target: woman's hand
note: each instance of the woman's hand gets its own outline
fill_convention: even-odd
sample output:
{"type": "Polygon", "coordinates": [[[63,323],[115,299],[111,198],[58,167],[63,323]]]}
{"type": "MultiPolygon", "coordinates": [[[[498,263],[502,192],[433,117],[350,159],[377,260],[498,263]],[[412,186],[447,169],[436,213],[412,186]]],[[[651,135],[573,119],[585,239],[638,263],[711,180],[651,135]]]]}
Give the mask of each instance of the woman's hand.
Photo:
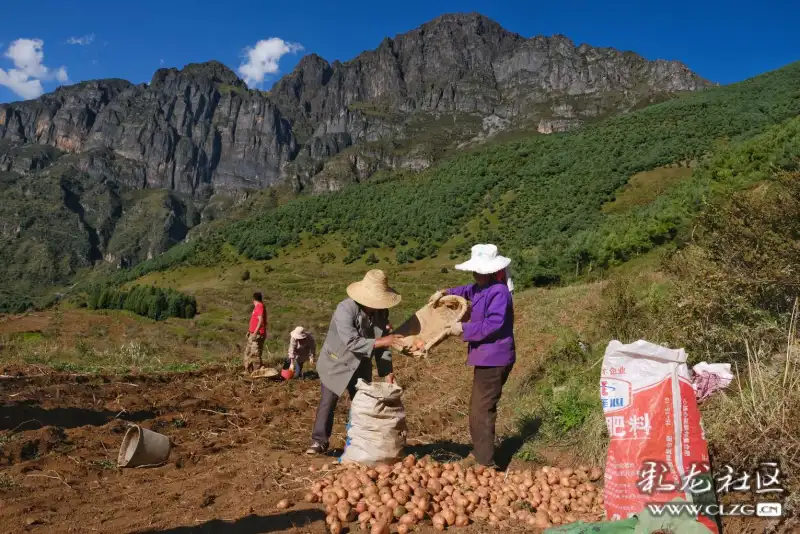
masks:
{"type": "Polygon", "coordinates": [[[386,336],[376,339],[374,346],[376,348],[399,348],[400,344],[401,335],[391,334],[386,336]]]}

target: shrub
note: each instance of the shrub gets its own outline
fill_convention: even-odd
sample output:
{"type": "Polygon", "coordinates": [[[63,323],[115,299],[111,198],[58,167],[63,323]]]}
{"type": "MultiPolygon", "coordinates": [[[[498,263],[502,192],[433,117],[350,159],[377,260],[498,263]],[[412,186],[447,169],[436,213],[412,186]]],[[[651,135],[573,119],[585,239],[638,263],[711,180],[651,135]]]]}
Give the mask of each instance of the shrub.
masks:
{"type": "Polygon", "coordinates": [[[94,286],[87,297],[87,307],[91,309],[111,309],[124,310],[156,320],[163,320],[170,317],[185,318],[193,318],[196,314],[197,306],[195,297],[187,295],[171,289],[165,289],[148,286],[134,286],[129,292],[112,287],[94,286]]]}
{"type": "Polygon", "coordinates": [[[251,277],[250,272],[249,270],[245,270],[241,275],[241,280],[244,281],[248,281],[250,278],[251,277]]]}
{"type": "Polygon", "coordinates": [[[784,342],[795,301],[800,295],[800,238],[800,172],[780,172],[759,187],[734,195],[728,202],[710,206],[700,220],[702,235],[698,240],[675,255],[666,266],[677,280],[677,320],[685,331],[687,344],[711,358],[718,358],[731,353],[745,355],[744,340],[748,339],[766,343],[764,350],[774,350],[784,342]]]}

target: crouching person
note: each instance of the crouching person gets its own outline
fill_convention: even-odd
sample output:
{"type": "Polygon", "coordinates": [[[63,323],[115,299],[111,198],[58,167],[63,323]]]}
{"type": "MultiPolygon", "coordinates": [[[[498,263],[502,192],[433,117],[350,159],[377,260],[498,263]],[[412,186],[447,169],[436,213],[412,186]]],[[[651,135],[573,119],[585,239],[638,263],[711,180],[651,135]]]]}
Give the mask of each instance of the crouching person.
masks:
{"type": "Polygon", "coordinates": [[[287,358],[296,378],[301,378],[303,366],[306,362],[314,363],[314,357],[316,350],[316,343],[314,337],[303,326],[297,326],[290,334],[290,341],[287,354],[287,358]]]}

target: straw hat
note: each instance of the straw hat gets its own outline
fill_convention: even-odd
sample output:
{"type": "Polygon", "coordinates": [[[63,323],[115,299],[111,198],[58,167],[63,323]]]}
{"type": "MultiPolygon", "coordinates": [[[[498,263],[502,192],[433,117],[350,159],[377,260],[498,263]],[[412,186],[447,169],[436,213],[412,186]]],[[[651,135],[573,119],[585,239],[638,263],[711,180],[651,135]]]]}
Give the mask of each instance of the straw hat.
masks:
{"type": "Polygon", "coordinates": [[[496,246],[492,244],[477,244],[471,248],[471,257],[468,261],[454,266],[457,270],[473,272],[486,275],[498,272],[506,268],[512,261],[508,258],[498,255],[498,251],[496,246]]]}
{"type": "Polygon", "coordinates": [[[401,296],[388,286],[388,280],[386,275],[382,270],[374,269],[367,272],[362,280],[351,284],[347,288],[347,292],[348,296],[358,303],[364,306],[375,309],[387,309],[399,304],[401,300],[401,296]]]}
{"type": "Polygon", "coordinates": [[[292,338],[297,340],[304,339],[306,338],[308,334],[306,330],[301,326],[296,326],[290,334],[292,338]]]}

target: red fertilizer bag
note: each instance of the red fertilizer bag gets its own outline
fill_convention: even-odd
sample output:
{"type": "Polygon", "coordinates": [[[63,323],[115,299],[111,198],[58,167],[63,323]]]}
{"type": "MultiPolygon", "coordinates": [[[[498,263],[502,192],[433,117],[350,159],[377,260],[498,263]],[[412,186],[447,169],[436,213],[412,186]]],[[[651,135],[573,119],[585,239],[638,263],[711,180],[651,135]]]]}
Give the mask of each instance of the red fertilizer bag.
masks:
{"type": "MultiPolygon", "coordinates": [[[[615,340],[609,343],[605,353],[600,382],[600,395],[610,439],[604,480],[604,503],[607,517],[612,520],[624,519],[642,511],[648,503],[666,503],[676,498],[695,503],[716,503],[707,445],[684,351],[665,348],[642,340],[627,345],[615,340]]],[[[716,521],[701,514],[698,520],[712,532],[719,533],[716,521]]]]}

